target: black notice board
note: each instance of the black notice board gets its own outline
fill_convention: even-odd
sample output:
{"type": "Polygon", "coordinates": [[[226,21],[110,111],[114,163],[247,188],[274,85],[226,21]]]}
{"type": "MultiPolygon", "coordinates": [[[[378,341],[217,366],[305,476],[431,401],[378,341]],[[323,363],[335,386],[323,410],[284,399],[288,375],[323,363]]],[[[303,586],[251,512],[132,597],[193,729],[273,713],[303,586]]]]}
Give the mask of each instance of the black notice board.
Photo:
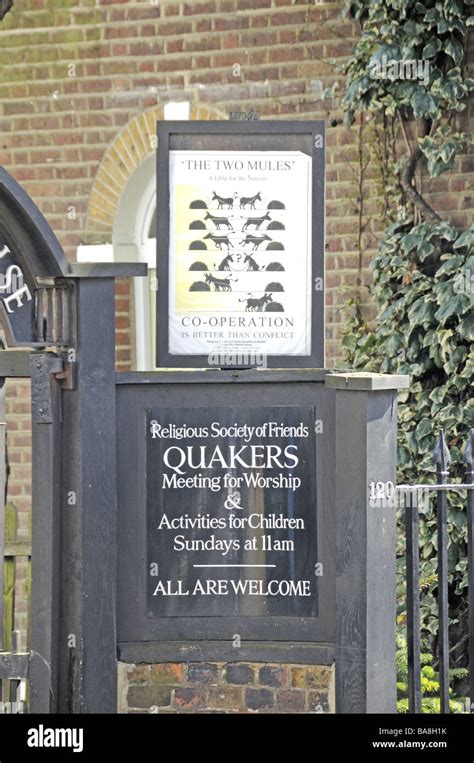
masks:
{"type": "MultiPolygon", "coordinates": [[[[334,516],[334,391],[324,387],[324,370],[240,371],[237,383],[234,371],[207,371],[157,372],[150,374],[118,374],[117,390],[118,548],[118,641],[122,643],[161,643],[230,641],[238,633],[244,643],[267,641],[282,642],[332,643],[334,637],[335,599],[334,516]],[[220,555],[209,548],[199,552],[182,548],[174,553],[169,537],[184,533],[189,539],[214,536],[243,539],[242,527],[232,536],[227,528],[163,531],[161,537],[156,527],[164,511],[173,516],[201,514],[221,518],[231,514],[229,498],[243,506],[235,515],[255,514],[292,516],[304,520],[304,529],[285,527],[266,530],[278,540],[295,540],[294,550],[263,552],[260,562],[278,565],[268,569],[267,579],[310,580],[310,596],[296,596],[252,594],[250,605],[243,596],[219,595],[217,606],[211,595],[172,597],[152,596],[159,579],[193,584],[194,563],[220,563],[220,555]],[[306,476],[294,491],[295,483],[240,488],[240,497],[234,495],[236,488],[201,489],[196,482],[162,490],[162,461],[165,446],[193,447],[192,457],[199,456],[196,447],[206,446],[208,458],[201,469],[188,468],[183,480],[199,474],[222,478],[228,471],[239,477],[244,471],[269,477],[306,476]],[[226,458],[231,446],[254,445],[255,468],[219,461],[219,453],[210,465],[210,452],[219,444],[226,458]],[[262,468],[262,446],[287,447],[295,444],[300,462],[279,468],[276,461],[262,468]],[[231,425],[261,427],[271,421],[294,428],[285,432],[254,431],[246,444],[244,432],[230,431],[231,425]],[[215,438],[190,429],[211,426],[215,422],[229,429],[215,438]],[[152,422],[165,428],[177,427],[161,439],[151,435],[152,422]],[[308,427],[308,436],[294,427],[308,427]],[[191,428],[181,437],[184,424],[191,428]]],[[[244,581],[249,573],[246,568],[231,568],[230,580],[238,569],[244,581]]],[[[233,552],[236,563],[245,563],[239,548],[233,552]]],[[[203,580],[210,574],[205,568],[198,568],[203,580]]],[[[251,451],[241,451],[245,465],[251,451]]]]}
{"type": "Polygon", "coordinates": [[[324,367],[324,122],[261,121],[257,122],[206,121],[158,122],[157,202],[157,366],[162,367],[239,367],[324,367]]]}
{"type": "Polygon", "coordinates": [[[311,406],[265,406],[261,407],[177,408],[160,408],[147,411],[147,610],[150,617],[221,617],[238,616],[261,617],[317,617],[317,543],[315,503],[315,409],[311,406]]]}

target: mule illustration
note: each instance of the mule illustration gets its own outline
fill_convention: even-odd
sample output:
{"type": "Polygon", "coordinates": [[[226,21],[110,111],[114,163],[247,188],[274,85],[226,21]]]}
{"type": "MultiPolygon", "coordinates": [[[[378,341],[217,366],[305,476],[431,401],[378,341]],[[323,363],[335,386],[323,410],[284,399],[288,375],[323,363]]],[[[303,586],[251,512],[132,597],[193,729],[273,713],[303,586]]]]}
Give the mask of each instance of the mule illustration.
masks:
{"type": "Polygon", "coordinates": [[[220,271],[239,270],[256,271],[263,269],[263,265],[260,269],[258,264],[252,256],[247,254],[240,255],[228,254],[220,263],[217,269],[220,271]],[[244,263],[243,267],[233,267],[233,263],[239,265],[242,258],[244,263]]]}
{"type": "Polygon", "coordinates": [[[251,255],[245,255],[245,262],[247,265],[247,269],[250,271],[258,271],[263,268],[263,266],[259,267],[258,263],[255,260],[251,255]]]}
{"type": "Polygon", "coordinates": [[[206,273],[205,278],[207,284],[214,286],[214,291],[219,291],[228,292],[232,291],[231,282],[236,282],[237,279],[224,278],[224,279],[217,278],[210,274],[211,273],[206,273]]]}
{"type": "Polygon", "coordinates": [[[214,190],[213,192],[212,201],[218,201],[218,208],[221,209],[225,208],[232,209],[233,207],[234,201],[237,197],[237,193],[234,194],[234,197],[227,197],[227,198],[219,196],[214,190]]]}
{"type": "Polygon", "coordinates": [[[239,245],[253,245],[253,250],[251,251],[256,251],[262,243],[266,241],[271,242],[272,240],[267,234],[259,235],[261,236],[256,236],[248,233],[244,240],[241,241],[239,245]]]}
{"type": "Polygon", "coordinates": [[[218,236],[214,234],[210,233],[203,238],[206,239],[210,239],[216,246],[220,251],[224,244],[228,249],[234,247],[227,236],[218,236]]]}
{"type": "Polygon", "coordinates": [[[262,297],[258,298],[254,298],[251,294],[247,299],[239,300],[239,302],[246,302],[245,311],[254,312],[261,312],[272,300],[271,294],[265,293],[262,297]]]}
{"type": "Polygon", "coordinates": [[[211,220],[215,225],[217,230],[220,230],[221,226],[224,226],[231,230],[233,229],[231,224],[228,218],[224,217],[218,217],[214,216],[208,212],[205,216],[203,220],[211,220]]]}
{"type": "Polygon", "coordinates": [[[254,226],[255,230],[259,230],[264,221],[270,221],[271,219],[270,214],[269,216],[268,211],[264,216],[258,217],[248,218],[246,222],[242,228],[242,232],[246,231],[250,226],[254,226]]]}
{"type": "Polygon", "coordinates": [[[248,205],[251,209],[255,209],[255,205],[256,201],[262,201],[260,192],[251,197],[240,197],[240,208],[243,209],[248,205]]]}

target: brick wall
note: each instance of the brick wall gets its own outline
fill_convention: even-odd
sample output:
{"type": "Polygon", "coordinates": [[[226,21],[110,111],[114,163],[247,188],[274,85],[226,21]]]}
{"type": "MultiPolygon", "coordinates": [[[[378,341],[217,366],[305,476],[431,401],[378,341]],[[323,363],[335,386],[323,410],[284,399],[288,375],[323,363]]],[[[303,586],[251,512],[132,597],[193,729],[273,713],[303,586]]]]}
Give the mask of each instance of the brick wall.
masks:
{"type": "Polygon", "coordinates": [[[10,471],[8,479],[8,498],[13,501],[18,511],[19,523],[19,533],[22,540],[28,537],[30,532],[29,521],[31,501],[31,415],[30,394],[31,386],[29,380],[6,380],[7,433],[7,440],[8,458],[10,471]]]}
{"type": "Polygon", "coordinates": [[[178,663],[127,665],[121,663],[119,667],[119,713],[183,713],[187,712],[250,713],[323,713],[334,712],[334,671],[332,667],[323,666],[267,664],[259,663],[178,663]]]}
{"type": "MultiPolygon", "coordinates": [[[[320,101],[320,91],[336,79],[334,63],[347,55],[355,30],[350,23],[337,19],[343,3],[302,3],[291,0],[214,0],[187,2],[120,2],[116,0],[27,0],[16,4],[0,26],[0,161],[25,187],[42,210],[71,260],[75,258],[78,244],[110,241],[115,210],[124,184],[144,154],[155,149],[149,143],[148,127],[137,118],[171,100],[189,100],[195,108],[194,117],[202,117],[200,110],[224,118],[232,111],[255,111],[263,118],[294,118],[323,119],[329,116],[328,103],[320,101]]],[[[347,162],[356,158],[353,135],[340,127],[328,129],[327,268],[338,272],[328,280],[328,363],[332,366],[340,349],[337,337],[347,291],[354,282],[356,264],[353,203],[348,198],[357,192],[347,162]]],[[[125,349],[131,342],[122,334],[125,349]]]]}

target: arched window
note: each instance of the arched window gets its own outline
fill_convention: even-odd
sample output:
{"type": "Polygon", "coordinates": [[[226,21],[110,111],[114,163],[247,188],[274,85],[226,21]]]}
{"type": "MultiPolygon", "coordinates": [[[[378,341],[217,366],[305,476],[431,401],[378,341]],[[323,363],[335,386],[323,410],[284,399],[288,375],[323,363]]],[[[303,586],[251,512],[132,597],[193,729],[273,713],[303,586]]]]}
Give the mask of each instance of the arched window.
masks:
{"type": "Polygon", "coordinates": [[[225,119],[226,115],[217,109],[195,104],[192,108],[189,102],[174,102],[165,104],[161,113],[155,113],[155,109],[134,118],[135,130],[143,131],[142,139],[143,147],[150,145],[150,152],[145,155],[145,148],[134,168],[130,165],[136,162],[126,147],[127,141],[120,140],[125,132],[133,143],[133,137],[126,126],[116,139],[105,156],[97,176],[88,211],[88,224],[91,231],[99,226],[99,231],[109,224],[111,231],[111,244],[78,246],[77,261],[102,262],[146,262],[149,269],[148,278],[135,278],[133,285],[132,343],[134,347],[134,368],[139,371],[155,370],[156,318],[156,182],[156,151],[151,142],[157,117],[175,120],[198,119],[225,119]],[[130,173],[123,183],[118,201],[116,193],[107,199],[104,213],[103,198],[103,188],[107,185],[110,167],[117,161],[117,154],[123,156],[122,165],[130,173]]]}

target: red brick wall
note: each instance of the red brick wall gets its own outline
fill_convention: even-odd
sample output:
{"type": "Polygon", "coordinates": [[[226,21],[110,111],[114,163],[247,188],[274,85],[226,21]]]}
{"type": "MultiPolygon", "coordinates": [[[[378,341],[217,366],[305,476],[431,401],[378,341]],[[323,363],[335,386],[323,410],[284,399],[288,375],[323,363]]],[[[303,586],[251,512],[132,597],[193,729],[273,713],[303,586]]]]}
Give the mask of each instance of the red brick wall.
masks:
{"type": "Polygon", "coordinates": [[[252,663],[166,663],[147,665],[119,665],[119,711],[138,713],[197,713],[201,712],[224,713],[323,713],[334,712],[334,673],[331,667],[319,666],[252,663]]]}
{"type": "MultiPolygon", "coordinates": [[[[295,3],[291,0],[214,0],[187,2],[121,2],[106,0],[66,0],[60,4],[46,0],[27,0],[16,4],[0,26],[0,133],[0,161],[25,187],[43,211],[69,257],[74,260],[78,243],[110,240],[110,232],[90,225],[87,216],[89,197],[101,160],[121,129],[140,112],[174,98],[219,109],[223,113],[254,110],[263,118],[328,118],[327,103],[322,102],[316,92],[334,81],[336,75],[331,60],[347,55],[354,30],[351,24],[337,18],[343,3],[295,3]],[[75,207],[75,217],[67,216],[69,206],[75,207]],[[241,65],[240,76],[235,76],[234,64],[241,65]]],[[[354,154],[353,137],[341,127],[329,129],[327,157],[328,205],[327,237],[328,269],[339,271],[328,279],[328,364],[333,365],[339,349],[335,334],[346,295],[343,288],[354,281],[355,259],[349,187],[353,180],[346,163],[354,154]]]]}

